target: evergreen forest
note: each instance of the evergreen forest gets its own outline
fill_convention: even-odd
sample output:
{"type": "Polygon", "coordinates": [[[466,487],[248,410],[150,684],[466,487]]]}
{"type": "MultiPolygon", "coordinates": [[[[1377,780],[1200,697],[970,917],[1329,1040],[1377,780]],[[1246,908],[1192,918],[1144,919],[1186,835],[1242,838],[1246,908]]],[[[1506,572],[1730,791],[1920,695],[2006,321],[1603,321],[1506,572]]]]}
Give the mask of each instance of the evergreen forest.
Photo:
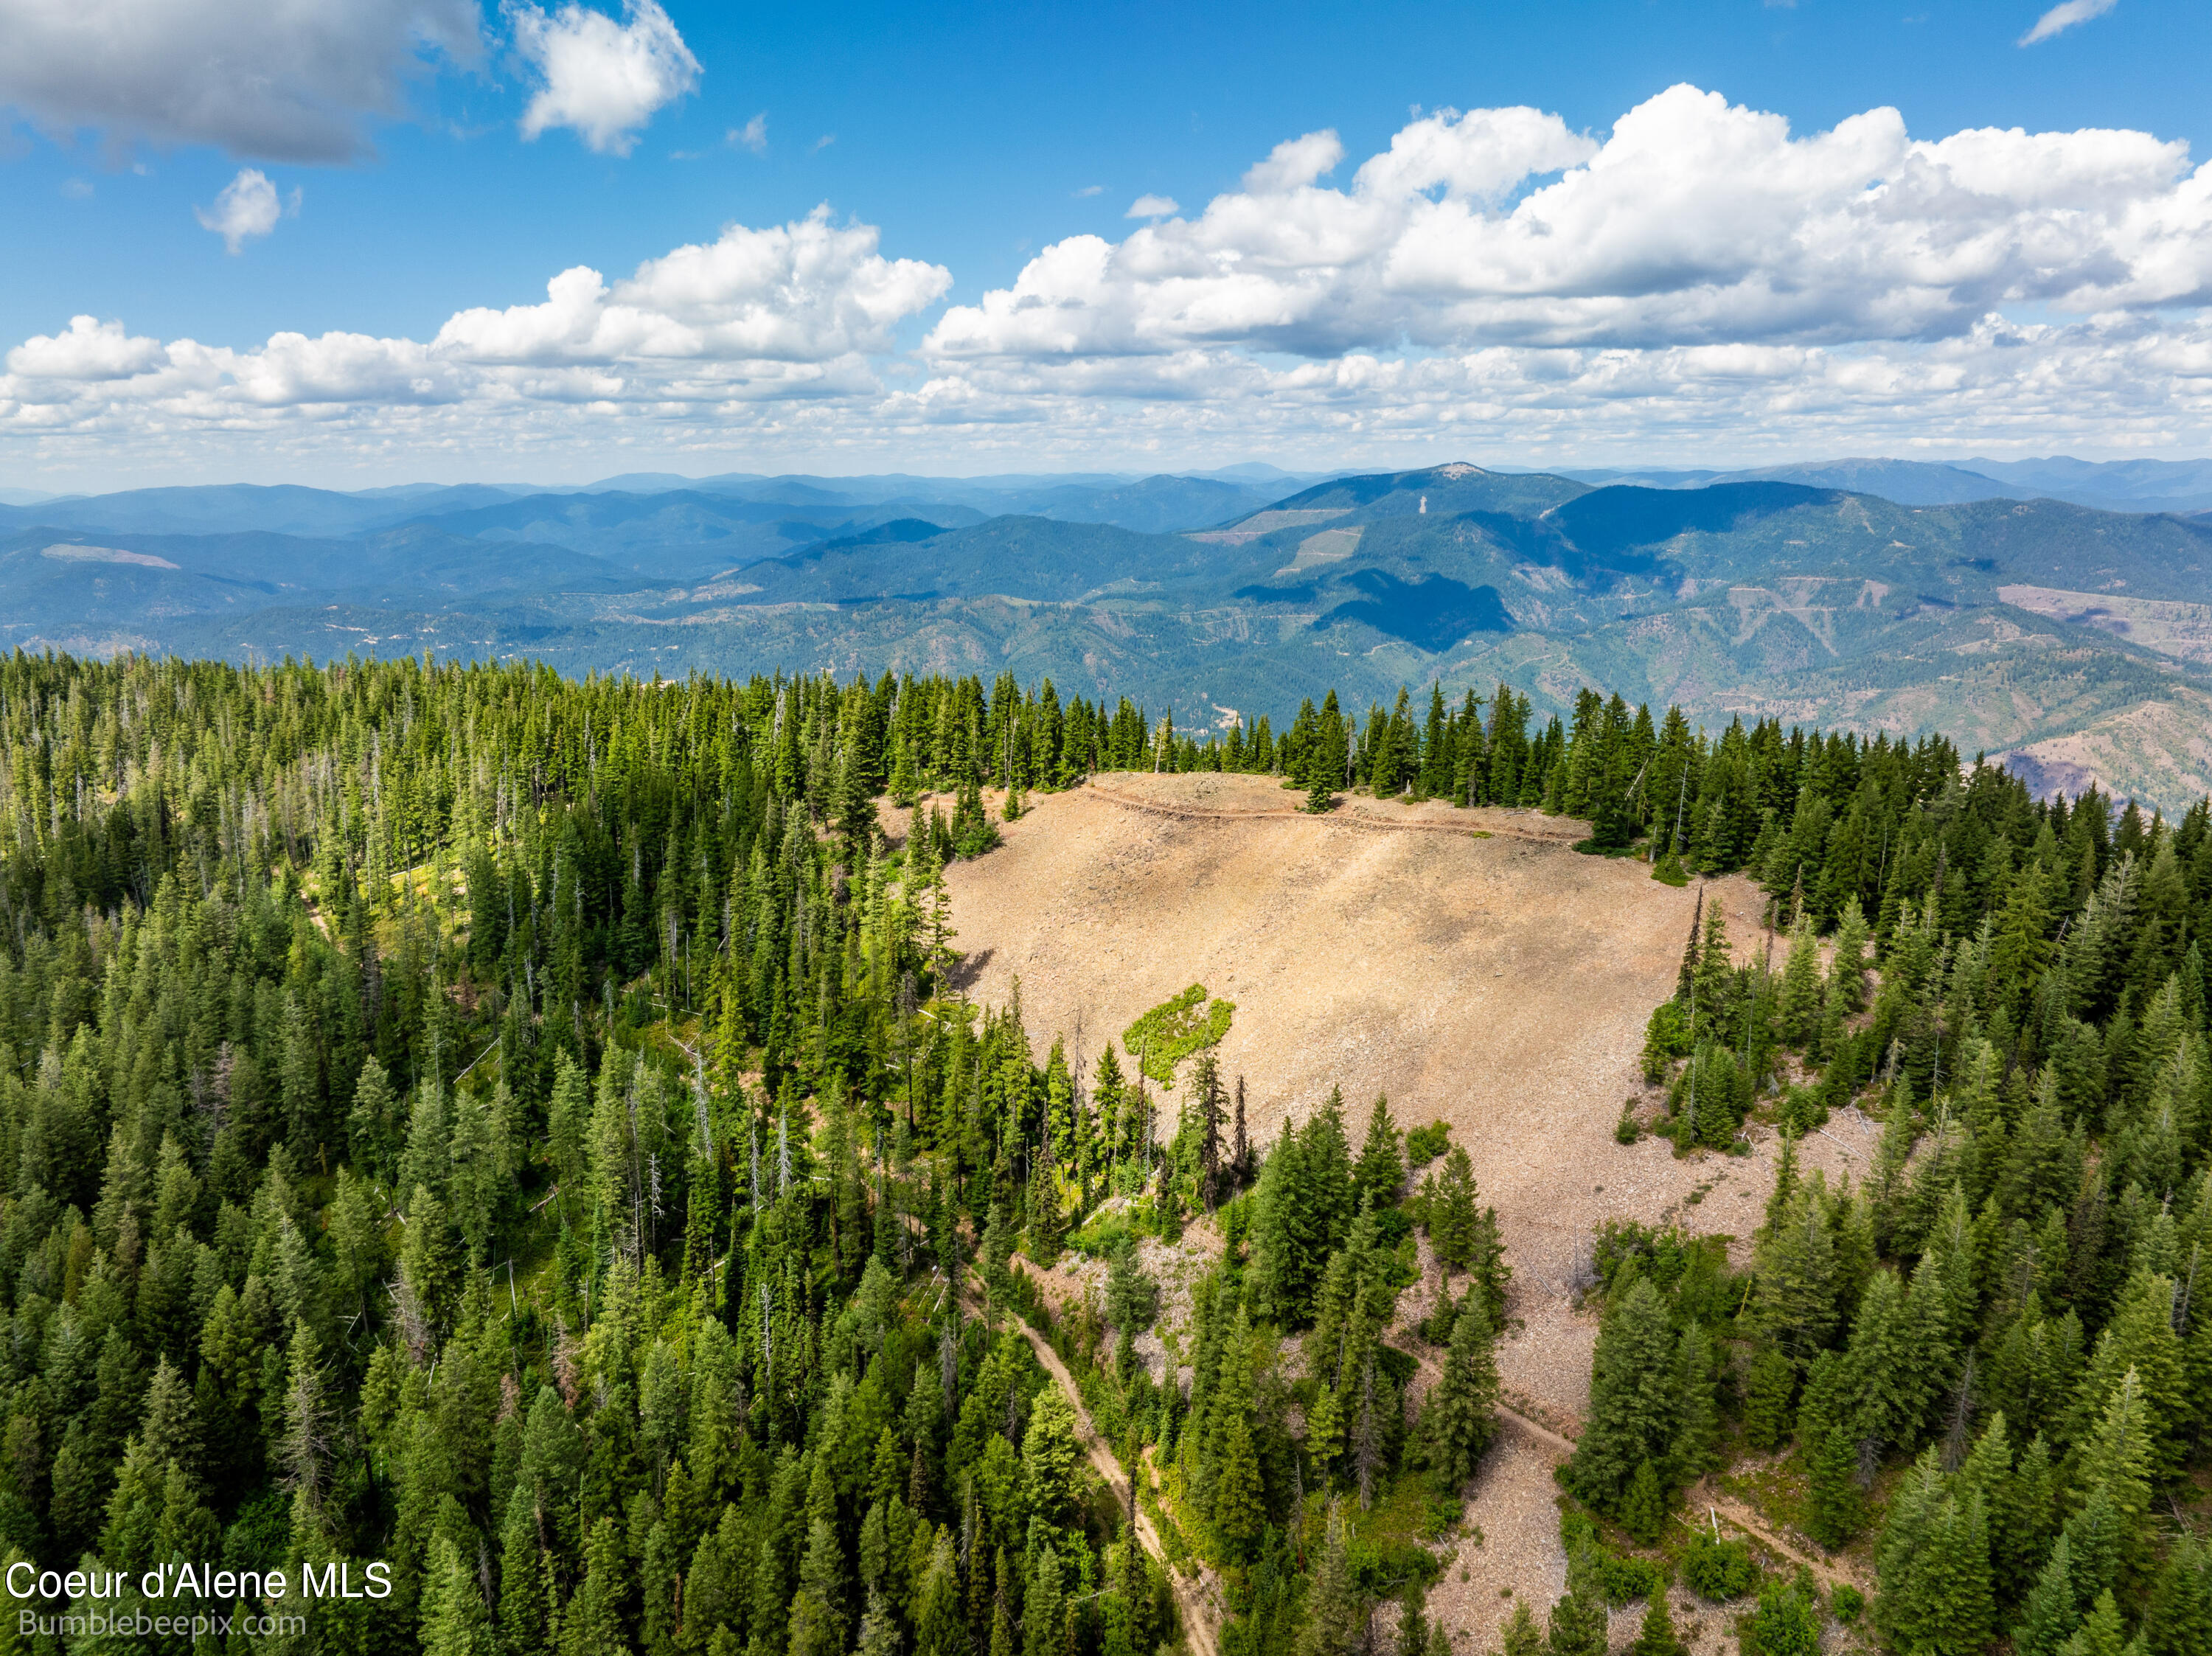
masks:
{"type": "Polygon", "coordinates": [[[1498,1430],[1512,1268],[1463,1146],[1350,1090],[1262,1143],[1215,1049],[1236,1009],[1196,986],[1121,1031],[1030,1031],[1020,1005],[972,998],[945,876],[1048,793],[1115,770],[1265,773],[1324,812],[1344,791],[1563,813],[1670,883],[1743,870],[1769,895],[1765,947],[1743,951],[1706,904],[1643,1051],[1650,1096],[1620,1129],[1712,1157],[1778,1131],[1784,1168],[1747,1268],[1674,1227],[1616,1225],[1592,1241],[1599,1333],[1589,1417],[1563,1475],[1568,1592],[1503,1628],[1506,1656],[1598,1656],[1611,1607],[1645,1603],[1638,1656],[1673,1656],[1666,1580],[1723,1607],[1747,1652],[1796,1656],[1837,1633],[1902,1652],[2167,1656],[2212,1650],[2212,1563],[2197,1539],[2212,1411],[2212,1331],[2195,1305],[2212,1216],[2203,930],[2212,881],[2206,807],[2173,824],[2096,796],[2048,802],[1947,744],[1733,725],[1716,737],[1590,690],[1540,729],[1519,694],[1317,708],[1207,732],[1002,676],[640,680],[410,659],[269,665],[13,654],[0,670],[0,1580],[62,1581],[58,1596],[0,1604],[0,1649],[706,1656],[1445,1656],[1455,1647],[1425,1599],[1470,1532],[1462,1495],[1498,1430]],[[1869,1584],[1761,1572],[1743,1548],[1674,1521],[1692,1481],[1740,1466],[1774,1468],[1802,1527],[1869,1584]],[[1796,1150],[1855,1110],[1875,1124],[1863,1174],[1830,1185],[1796,1150]],[[116,1639],[70,1615],[236,1610],[230,1630],[116,1639]],[[1147,1271],[1147,1250],[1195,1230],[1218,1247],[1180,1289],[1147,1271]],[[1069,1252],[1104,1264],[1103,1294],[1055,1304],[1040,1274],[1069,1252]],[[379,1597],[318,1596],[333,1567],[379,1597]]]}

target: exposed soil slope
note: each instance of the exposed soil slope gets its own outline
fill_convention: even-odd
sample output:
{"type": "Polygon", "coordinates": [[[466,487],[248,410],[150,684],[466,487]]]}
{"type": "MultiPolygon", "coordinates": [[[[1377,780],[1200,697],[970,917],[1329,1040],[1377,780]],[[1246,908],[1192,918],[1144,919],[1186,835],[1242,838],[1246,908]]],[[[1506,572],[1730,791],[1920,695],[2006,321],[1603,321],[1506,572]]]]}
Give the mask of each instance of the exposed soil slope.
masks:
{"type": "MultiPolygon", "coordinates": [[[[1692,1229],[1749,1238],[1771,1184],[1771,1148],[1677,1161],[1663,1140],[1620,1146],[1612,1136],[1625,1099],[1644,1096],[1638,1066],[1649,1010],[1671,992],[1698,893],[1652,882],[1644,864],[1574,853],[1582,826],[1538,814],[1350,799],[1324,818],[1298,812],[1298,796],[1265,777],[1119,773],[1063,794],[1040,795],[988,857],[952,865],[947,877],[972,993],[1003,1004],[1018,982],[1024,1022],[1040,1052],[1064,1034],[1093,1066],[1104,1040],[1194,980],[1238,1006],[1221,1053],[1225,1075],[1245,1078],[1249,1129],[1264,1143],[1341,1087],[1355,1150],[1374,1095],[1387,1093],[1401,1127],[1442,1118],[1471,1155],[1485,1201],[1496,1204],[1515,1276],[1509,1315],[1519,1322],[1498,1353],[1509,1398],[1538,1429],[1504,1431],[1474,1489],[1469,1516],[1487,1538],[1449,1570],[1439,1606],[1480,1648],[1493,1641],[1504,1586],[1547,1604],[1564,1580],[1542,1427],[1576,1429],[1585,1407],[1596,1319],[1575,1303],[1601,1221],[1678,1215],[1692,1229]]],[[[1804,1162],[1837,1174],[1863,1168],[1873,1139],[1849,1116],[1806,1147],[1804,1162]]],[[[1706,887],[1729,915],[1737,955],[1765,946],[1756,889],[1731,878],[1706,887]]],[[[1409,1309],[1426,1309],[1423,1286],[1405,1296],[1409,1309]]]]}
{"type": "MultiPolygon", "coordinates": [[[[1080,1027],[1086,1060],[1147,1009],[1196,980],[1238,1006],[1221,1053],[1224,1074],[1245,1078],[1250,1131],[1264,1143],[1341,1088],[1355,1150],[1374,1095],[1387,1093],[1401,1126],[1442,1118],[1469,1151],[1486,1199],[1497,1204],[1516,1274],[1516,1308],[1534,1333],[1571,1292],[1595,1224],[1607,1216],[1652,1216],[1719,1175],[1721,1186],[1686,1216],[1746,1235],[1756,1220],[1759,1160],[1675,1160],[1663,1142],[1620,1147],[1611,1137],[1625,1097],[1642,1093],[1637,1066],[1645,1018],[1672,987],[1697,895],[1654,882],[1643,864],[1572,853],[1580,826],[1536,814],[1353,800],[1322,819],[1296,811],[1297,796],[1265,777],[1117,774],[1064,794],[1037,796],[998,851],[948,870],[954,917],[976,995],[1001,1003],[1019,986],[1025,1022],[1039,1048],[1080,1027]]],[[[1762,946],[1753,889],[1732,879],[1710,888],[1731,914],[1738,949],[1762,946]]],[[[1578,1411],[1581,1376],[1518,1374],[1506,1356],[1508,1382],[1578,1411]]]]}

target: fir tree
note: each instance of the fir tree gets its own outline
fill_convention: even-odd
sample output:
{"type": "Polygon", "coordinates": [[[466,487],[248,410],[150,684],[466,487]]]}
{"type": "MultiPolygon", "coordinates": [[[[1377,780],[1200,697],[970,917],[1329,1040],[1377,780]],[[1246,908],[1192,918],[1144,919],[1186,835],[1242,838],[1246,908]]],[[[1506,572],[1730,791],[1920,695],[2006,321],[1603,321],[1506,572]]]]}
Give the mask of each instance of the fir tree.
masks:
{"type": "Polygon", "coordinates": [[[1761,1348],[1751,1362],[1746,1382],[1743,1416],[1747,1439],[1754,1449],[1771,1453],[1788,1441],[1793,1427],[1796,1370],[1778,1348],[1770,1345],[1761,1348]]]}
{"type": "Polygon", "coordinates": [[[1838,1354],[1824,1353],[1813,1365],[1797,1418],[1797,1435],[1810,1486],[1808,1531],[1823,1546],[1842,1546],[1863,1524],[1863,1497],[1858,1483],[1859,1449],[1848,1422],[1850,1405],[1844,1362],[1838,1354]]]}
{"type": "Polygon", "coordinates": [[[1593,1371],[1589,1416],[1565,1472],[1569,1485],[1578,1496],[1607,1513],[1618,1514],[1632,1480],[1645,1463],[1668,1466],[1680,1417],[1680,1401],[1674,1389],[1676,1339],[1659,1295],[1648,1279],[1640,1277],[1608,1309],[1599,1335],[1593,1371]]]}
{"type": "Polygon", "coordinates": [[[2174,1542],[2151,1592],[2141,1633],[2145,1656],[2186,1656],[2212,1649],[2212,1557],[2195,1535],[2185,1531],[2174,1542]]]}
{"type": "Polygon", "coordinates": [[[1447,1487],[1455,1488],[1467,1483],[1494,1435],[1499,1390],[1493,1351],[1494,1337],[1483,1307],[1472,1297],[1455,1319],[1443,1375],[1427,1402],[1422,1419],[1430,1464],[1441,1474],[1447,1487]]]}
{"type": "Polygon", "coordinates": [[[1744,1650],[1757,1656],[1816,1656],[1821,1647],[1821,1617],[1807,1576],[1803,1585],[1771,1580],[1761,1586],[1757,1609],[1745,1628],[1744,1650]]]}
{"type": "Polygon", "coordinates": [[[1525,1598],[1516,1598],[1512,1616],[1502,1625],[1501,1635],[1504,1656],[1540,1656],[1544,1648],[1544,1634],[1538,1626],[1525,1598]]]}
{"type": "Polygon", "coordinates": [[[1323,1541],[1307,1586],[1303,1623],[1295,1648],[1297,1656],[1352,1656],[1364,1647],[1368,1617],[1352,1568],[1346,1524],[1333,1502],[1324,1528],[1323,1541]]]}
{"type": "Polygon", "coordinates": [[[1546,1647],[1548,1656],[1606,1656],[1608,1617],[1593,1545],[1571,1549],[1568,1567],[1568,1592],[1553,1605],[1548,1622],[1546,1647]]]}
{"type": "Polygon", "coordinates": [[[1631,1656],[1686,1656],[1686,1651],[1674,1628],[1666,1591],[1662,1585],[1650,1592],[1637,1640],[1631,1650],[1631,1656]]]}
{"type": "Polygon", "coordinates": [[[2087,1616],[2061,1649],[2061,1656],[2124,1656],[2123,1622],[2112,1591],[2106,1589],[2100,1593],[2087,1616]]]}
{"type": "Polygon", "coordinates": [[[1265,1523],[1261,1479],[1256,1453],[1243,1411],[1226,1415],[1222,1430],[1215,1477],[1212,1515],[1215,1528],[1231,1560],[1247,1559],[1265,1523]]]}
{"type": "Polygon", "coordinates": [[[2017,1656],[2056,1656],[2079,1624],[2081,1617],[2071,1568],[2071,1544],[2063,1533],[2052,1548],[2027,1600],[2014,1636],[2017,1656]]]}
{"type": "Polygon", "coordinates": [[[432,1543],[429,1566],[424,1588],[421,1647],[424,1656],[493,1656],[495,1649],[491,1618],[477,1591],[476,1581],[451,1537],[441,1533],[432,1543]]]}
{"type": "Polygon", "coordinates": [[[1466,1269],[1474,1262],[1480,1214],[1471,1161],[1463,1147],[1452,1146],[1429,1208],[1431,1240],[1439,1259],[1454,1269],[1466,1269]]]}
{"type": "Polygon", "coordinates": [[[1401,1136],[1391,1116],[1387,1099],[1379,1093],[1372,1107],[1359,1160],[1355,1169],[1354,1183],[1360,1194],[1379,1209],[1395,1203],[1405,1178],[1401,1136]]]}

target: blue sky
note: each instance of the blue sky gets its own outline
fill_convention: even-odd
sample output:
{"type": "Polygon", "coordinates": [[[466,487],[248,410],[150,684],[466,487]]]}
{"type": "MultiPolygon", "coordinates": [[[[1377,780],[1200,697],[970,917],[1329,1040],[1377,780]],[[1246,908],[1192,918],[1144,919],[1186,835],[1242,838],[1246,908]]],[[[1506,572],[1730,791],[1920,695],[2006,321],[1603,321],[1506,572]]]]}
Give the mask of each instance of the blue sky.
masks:
{"type": "MultiPolygon", "coordinates": [[[[419,476],[588,476],[599,468],[924,470],[1418,458],[1638,459],[1856,451],[2204,452],[2212,421],[2196,361],[2212,254],[2200,167],[2212,152],[2212,8],[2171,0],[2073,0],[2080,19],[2023,46],[2045,5],[1729,1],[1494,6],[728,7],[478,8],[471,0],[313,0],[313,39],[269,40],[254,9],[221,0],[162,0],[165,37],[135,66],[88,33],[33,41],[0,69],[9,258],[0,271],[0,343],[20,342],[0,382],[0,483],[173,481],[186,472],[370,482],[419,476]],[[1594,150],[1627,114],[1680,86],[1786,124],[1793,143],[1888,107],[1923,145],[1983,126],[2070,136],[2072,162],[2020,145],[1974,187],[2011,205],[1959,228],[1971,239],[2024,212],[2070,223],[2082,203],[2037,197],[2039,175],[2080,162],[2090,197],[2135,203],[2066,269],[1946,270],[1930,299],[1926,260],[1952,210],[1931,196],[1897,262],[1851,275],[1834,177],[1806,191],[1833,304],[1762,316],[1732,337],[1727,270],[1683,278],[1718,302],[1633,320],[1535,318],[1522,265],[1449,304],[1395,273],[1428,231],[1377,229],[1363,287],[1331,237],[1285,259],[1282,290],[1249,301],[1224,274],[1272,256],[1227,224],[1175,240],[1219,197],[1246,200],[1252,224],[1300,215],[1301,191],[1348,192],[1357,168],[1424,118],[1526,105],[1594,150]],[[830,272],[779,344],[576,343],[497,349],[440,334],[458,312],[542,305],[556,273],[585,265],[617,285],[646,261],[742,230],[799,225],[826,204],[830,272]],[[2109,408],[2051,389],[2027,400],[1978,395],[1916,430],[1917,373],[1946,385],[2023,349],[2086,385],[2170,372],[2109,408]],[[325,358],[269,379],[264,343],[284,332],[362,338],[343,373],[325,358]],[[1335,164],[1256,191],[1245,176],[1279,143],[1332,131],[1335,164]],[[589,54],[624,28],[666,47],[643,93],[589,54]],[[857,325],[826,324],[873,258],[915,269],[857,325]],[[254,73],[290,88],[297,108],[249,121],[222,79],[254,73]],[[1116,268],[1068,281],[1030,261],[1104,246],[1116,268]],[[1146,194],[1174,201],[1157,246],[1129,206],[1146,194]],[[1349,295],[1325,316],[1284,299],[1334,280],[1349,295]],[[1017,326],[1024,307],[1077,318],[1043,342],[1017,326]],[[143,112],[181,81],[206,93],[161,114],[143,112]],[[2126,155],[2094,136],[2107,127],[2147,136],[2126,155]],[[1775,400],[1835,416],[1777,425],[1775,400]],[[569,412],[520,421],[516,396],[569,412]],[[998,294],[999,318],[948,326],[998,294]],[[2130,282],[2095,275],[2112,258],[2133,261],[2130,282]],[[178,342],[252,358],[195,359],[178,342]],[[444,44],[410,50],[406,23],[444,44]]],[[[1479,238],[1589,156],[1543,139],[1454,233],[1479,238]]],[[[128,33],[156,0],[84,0],[92,21],[128,33]]],[[[1636,311],[1653,279],[1637,255],[1608,306],[1636,311]]],[[[0,0],[0,37],[25,38],[36,0],[0,0]]],[[[1620,204],[1570,218],[1567,234],[1602,240],[1620,204]]],[[[1760,304],[1808,279],[1795,264],[1759,276],[1760,304]]],[[[1590,277],[1559,269],[1552,307],[1587,300],[1590,277]]],[[[774,283],[725,300],[751,315],[779,302],[774,283]]],[[[1720,158],[1700,199],[1725,197],[1734,161],[1720,158]]],[[[1729,265],[1724,221],[1695,257],[1729,265]]],[[[1677,123],[1652,142],[1694,149],[1677,123]]],[[[1432,200],[1462,185],[1414,179],[1432,200]]]]}

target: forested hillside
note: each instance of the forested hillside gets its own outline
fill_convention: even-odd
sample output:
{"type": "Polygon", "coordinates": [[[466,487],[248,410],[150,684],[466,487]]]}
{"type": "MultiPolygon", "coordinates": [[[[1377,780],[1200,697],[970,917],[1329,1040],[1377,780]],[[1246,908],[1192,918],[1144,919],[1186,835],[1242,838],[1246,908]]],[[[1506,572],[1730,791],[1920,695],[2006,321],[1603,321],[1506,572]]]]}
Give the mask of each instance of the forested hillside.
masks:
{"type": "Polygon", "coordinates": [[[1360,701],[1437,681],[1453,701],[1503,681],[1547,719],[1589,684],[1720,727],[1738,713],[2008,755],[2070,794],[2089,783],[2179,811],[2212,784],[2193,731],[2212,715],[2203,630],[2212,528],[2186,516],[1938,491],[1940,503],[1911,504],[1832,484],[1884,484],[1883,470],[1847,467],[1659,488],[1456,464],[1274,487],[1206,478],[1075,479],[1049,489],[1016,480],[708,479],[699,487],[520,494],[477,486],[370,497],[216,486],[0,507],[0,645],[102,656],[123,650],[248,661],[431,652],[441,658],[542,661],[566,672],[882,675],[999,668],[1091,698],[1130,696],[1188,725],[1283,710],[1334,688],[1360,701]]]}
{"type": "Polygon", "coordinates": [[[1677,994],[1652,1016],[1646,1065],[1668,1091],[1657,1127],[1681,1146],[1731,1144],[1752,1112],[1801,1137],[1856,1100],[1882,1123],[1878,1151],[1856,1182],[1800,1179],[1787,1148],[1747,1277],[1720,1292],[1673,1234],[1616,1234],[1603,1247],[1608,1295],[1589,1428],[1571,1467],[1570,1487],[1644,1543],[1656,1540],[1670,1493],[1716,1461],[1693,1422],[1711,1414],[1703,1385],[1653,1384],[1654,1356],[1721,1331],[1747,1449],[1795,1449],[1775,1504],[1823,1544],[1869,1551],[1879,1584],[1874,1624],[1896,1650],[1966,1653],[2008,1638],[2020,1656],[2122,1650],[2166,1656],[2212,1648],[2212,1559],[2198,1539],[2212,1408],[2212,1323],[2202,1304],[2212,1222],[2205,1160],[2212,1118],[2203,937],[2212,910],[2212,826],[2203,802],[2172,826],[2091,796],[2040,807],[2000,773],[1946,778],[1918,810],[1886,811],[1892,780],[1814,748],[1780,792],[1753,859],[1788,938],[1782,960],[1733,961],[1716,910],[1687,943],[1677,994]]]}
{"type": "MultiPolygon", "coordinates": [[[[2203,1562],[2173,1530],[2202,1463],[2212,1349],[2191,1307],[2208,1208],[2202,927],[2212,880],[2204,810],[2173,827],[2090,800],[2049,810],[1949,749],[1733,725],[1716,737],[1591,692],[1540,730],[1516,691],[1346,712],[1334,695],[1200,742],[1140,708],[969,679],[565,680],[544,669],[350,661],[320,668],[11,656],[0,670],[0,1560],[89,1577],[39,1615],[148,1607],[139,1573],[175,1562],[248,1573],[306,1631],[233,1636],[230,1649],[659,1656],[1137,1656],[1173,1639],[1243,1656],[1448,1649],[1421,1603],[1491,1431],[1510,1269],[1461,1149],[1375,1104],[1325,1107],[1271,1147],[1249,1142],[1241,1086],[1211,1055],[1232,1009],[1199,992],[1088,1048],[964,997],[945,863],[983,855],[1027,795],[1116,768],[1273,773],[1318,811],[1341,789],[1552,808],[1589,819],[1593,852],[1645,842],[1664,877],[1752,867],[1798,938],[1778,969],[1700,933],[1648,1049],[1682,1152],[1729,1146],[1754,1110],[1801,1133],[1858,1097],[1888,1122],[1881,1168],[1850,1191],[1786,1180],[1747,1279],[1661,1231],[1603,1239],[1610,1304],[1574,1488],[1571,1591],[1548,1619],[1559,1656],[1600,1648],[1605,1599],[1650,1595],[1668,1561],[1645,1552],[1684,1482],[1739,1448],[1801,1439],[1821,1538],[1881,1531],[1878,1624],[1900,1650],[1982,1650],[2030,1609],[2041,1649],[2201,1651],[2203,1562]],[[1134,1360],[1162,1306],[1133,1244],[1190,1227],[1220,1241],[1162,1374],[1134,1360]],[[1022,1266],[1075,1247],[1113,1262],[1105,1304],[1046,1308],[1022,1266]],[[388,1598],[303,1600],[303,1568],[388,1562],[388,1598]],[[1231,1620],[1215,1629],[1153,1550],[1212,1567],[1231,1620]],[[1446,1284],[1412,1335],[1389,1333],[1426,1247],[1446,1284]],[[911,834],[886,836],[878,804],[924,794],[911,834]]],[[[1771,1582],[1750,1635],[1766,1652],[1850,1606],[1771,1582]]]]}

